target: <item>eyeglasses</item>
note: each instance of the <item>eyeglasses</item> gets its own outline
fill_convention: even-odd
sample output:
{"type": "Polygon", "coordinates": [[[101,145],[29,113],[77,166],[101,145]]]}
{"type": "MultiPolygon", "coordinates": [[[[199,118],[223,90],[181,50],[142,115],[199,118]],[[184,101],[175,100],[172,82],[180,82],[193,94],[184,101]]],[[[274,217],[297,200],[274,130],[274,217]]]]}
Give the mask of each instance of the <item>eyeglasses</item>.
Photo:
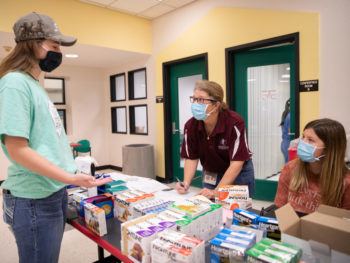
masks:
{"type": "Polygon", "coordinates": [[[217,102],[216,100],[207,98],[199,98],[191,96],[188,98],[190,98],[190,102],[192,103],[196,103],[203,104],[213,103],[217,102]]]}

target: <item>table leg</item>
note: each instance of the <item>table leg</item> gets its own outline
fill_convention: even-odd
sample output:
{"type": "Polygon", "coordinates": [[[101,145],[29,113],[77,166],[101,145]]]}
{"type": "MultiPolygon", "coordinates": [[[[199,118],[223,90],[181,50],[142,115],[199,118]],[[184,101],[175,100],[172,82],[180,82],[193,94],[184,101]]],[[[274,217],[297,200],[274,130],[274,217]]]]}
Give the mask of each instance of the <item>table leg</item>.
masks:
{"type": "Polygon", "coordinates": [[[101,262],[104,258],[104,249],[102,247],[98,246],[98,258],[101,262]]]}

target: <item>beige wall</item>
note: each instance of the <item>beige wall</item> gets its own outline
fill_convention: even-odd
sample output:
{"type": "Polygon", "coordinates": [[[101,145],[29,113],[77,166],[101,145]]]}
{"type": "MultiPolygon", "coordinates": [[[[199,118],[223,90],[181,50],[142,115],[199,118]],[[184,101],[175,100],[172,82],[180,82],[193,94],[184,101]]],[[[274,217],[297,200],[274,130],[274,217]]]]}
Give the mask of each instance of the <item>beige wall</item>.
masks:
{"type": "MultiPolygon", "coordinates": [[[[319,80],[319,117],[330,117],[338,120],[343,123],[348,133],[350,133],[350,118],[348,118],[348,112],[346,107],[350,93],[348,77],[350,73],[348,65],[350,60],[350,54],[349,50],[350,42],[350,17],[348,13],[350,9],[350,1],[346,0],[296,0],[292,1],[286,0],[263,0],[201,0],[180,9],[180,10],[161,17],[152,22],[153,36],[153,56],[173,42],[190,27],[209,12],[211,9],[219,7],[234,7],[279,10],[317,12],[320,18],[319,37],[320,44],[319,49],[319,65],[320,71],[319,80]],[[171,34],[166,33],[171,28],[171,34]]],[[[245,24],[237,26],[244,27],[245,24]]],[[[301,57],[301,62],[305,59],[301,57]]]]}
{"type": "Polygon", "coordinates": [[[156,132],[155,104],[154,85],[154,72],[152,59],[144,59],[137,62],[126,64],[117,68],[109,69],[104,72],[104,79],[109,81],[105,84],[105,103],[106,101],[105,108],[105,123],[107,123],[106,129],[108,134],[107,137],[109,152],[109,164],[120,167],[122,167],[122,149],[123,145],[132,144],[155,144],[156,132]],[[147,81],[147,99],[133,100],[128,100],[128,71],[141,68],[146,67],[147,81]],[[148,104],[148,135],[130,135],[129,110],[128,105],[136,105],[139,104],[148,104]],[[119,102],[110,102],[110,95],[109,76],[121,73],[125,73],[126,77],[126,94],[127,100],[119,102]],[[111,107],[115,106],[127,106],[127,134],[111,134],[111,107]]]}
{"type": "Polygon", "coordinates": [[[49,14],[59,26],[61,31],[65,34],[77,37],[78,43],[111,48],[122,50],[131,51],[150,54],[152,45],[151,38],[151,25],[150,21],[144,18],[123,13],[110,9],[84,3],[76,0],[0,0],[0,31],[7,32],[12,32],[13,23],[20,17],[34,11],[40,13],[49,14]]]}

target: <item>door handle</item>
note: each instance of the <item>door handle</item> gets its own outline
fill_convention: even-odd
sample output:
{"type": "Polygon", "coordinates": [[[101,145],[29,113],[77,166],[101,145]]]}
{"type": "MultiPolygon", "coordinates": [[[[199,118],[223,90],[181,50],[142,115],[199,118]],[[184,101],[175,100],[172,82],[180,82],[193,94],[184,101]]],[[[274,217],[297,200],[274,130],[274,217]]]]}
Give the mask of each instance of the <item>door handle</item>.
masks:
{"type": "Polygon", "coordinates": [[[295,135],[295,133],[288,133],[288,135],[295,135]]]}
{"type": "Polygon", "coordinates": [[[180,133],[181,130],[180,129],[176,129],[176,123],[174,122],[172,122],[172,134],[175,135],[176,133],[180,133]]]}

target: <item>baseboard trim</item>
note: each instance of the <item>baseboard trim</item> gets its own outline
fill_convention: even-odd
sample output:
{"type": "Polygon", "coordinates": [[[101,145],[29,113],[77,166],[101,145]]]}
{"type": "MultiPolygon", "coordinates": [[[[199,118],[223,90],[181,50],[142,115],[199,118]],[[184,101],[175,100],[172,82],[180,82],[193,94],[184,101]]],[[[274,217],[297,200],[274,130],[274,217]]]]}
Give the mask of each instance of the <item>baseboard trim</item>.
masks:
{"type": "Polygon", "coordinates": [[[173,181],[163,177],[156,176],[156,179],[157,181],[165,184],[172,183],[173,181]]]}
{"type": "Polygon", "coordinates": [[[110,164],[110,169],[112,169],[118,171],[122,171],[122,167],[111,165],[110,164]]]}
{"type": "Polygon", "coordinates": [[[95,170],[97,171],[101,170],[110,169],[117,171],[122,171],[122,167],[120,167],[112,165],[103,165],[101,166],[96,166],[95,170]]]}
{"type": "Polygon", "coordinates": [[[103,165],[101,166],[96,166],[95,169],[97,171],[101,170],[110,169],[110,165],[103,165]]]}

